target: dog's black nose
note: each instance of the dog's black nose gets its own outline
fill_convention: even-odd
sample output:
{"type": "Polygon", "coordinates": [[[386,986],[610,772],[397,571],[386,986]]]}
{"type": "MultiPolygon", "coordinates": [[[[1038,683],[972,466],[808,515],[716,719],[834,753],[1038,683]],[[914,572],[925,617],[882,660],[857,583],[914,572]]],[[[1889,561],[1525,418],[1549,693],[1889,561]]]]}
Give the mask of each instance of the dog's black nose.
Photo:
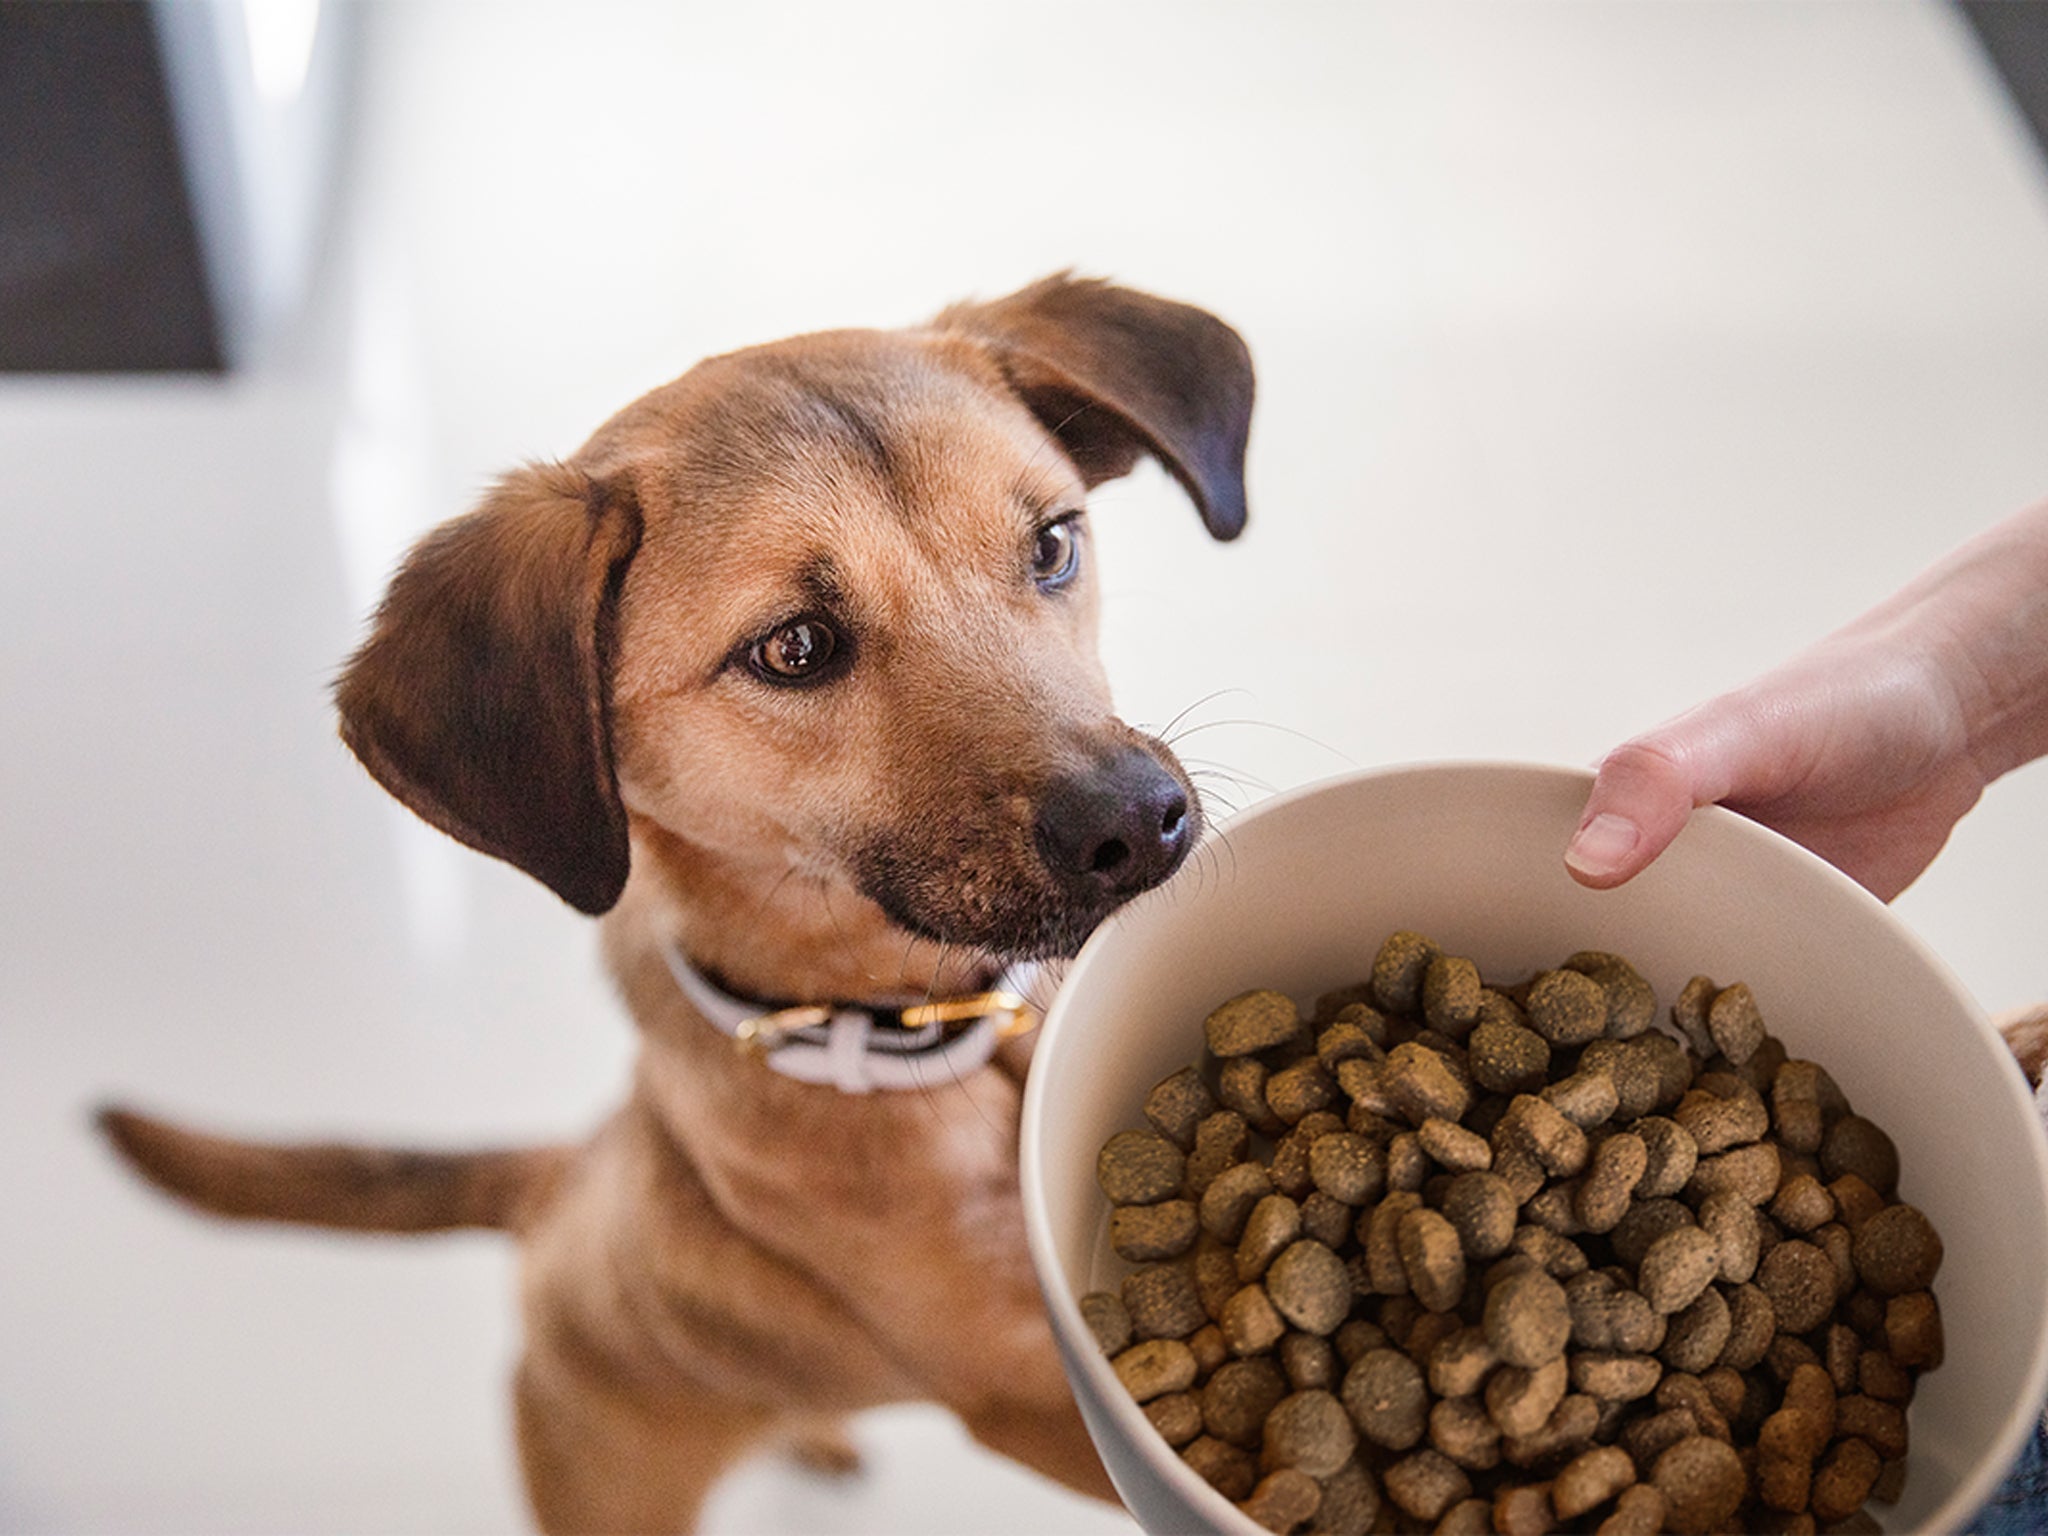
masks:
{"type": "Polygon", "coordinates": [[[1082,900],[1123,899],[1161,882],[1178,867],[1193,841],[1195,821],[1185,789],[1148,751],[1130,745],[1083,770],[1055,780],[1041,801],[1036,830],[1039,847],[1049,869],[1082,900]]]}

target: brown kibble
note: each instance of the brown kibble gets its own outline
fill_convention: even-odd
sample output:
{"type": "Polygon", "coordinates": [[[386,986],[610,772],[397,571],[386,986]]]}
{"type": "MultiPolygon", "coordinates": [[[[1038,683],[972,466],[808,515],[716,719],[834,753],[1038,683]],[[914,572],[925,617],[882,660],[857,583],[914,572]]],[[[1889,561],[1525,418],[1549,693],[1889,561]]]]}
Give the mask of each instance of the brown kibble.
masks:
{"type": "Polygon", "coordinates": [[[1481,1327],[1468,1325],[1442,1338],[1431,1350],[1426,1363],[1428,1389],[1440,1399],[1467,1398],[1478,1392],[1489,1374],[1499,1362],[1481,1327]]]}
{"type": "Polygon", "coordinates": [[[1851,1394],[1841,1398],[1836,1405],[1835,1435],[1839,1438],[1853,1436],[1865,1441],[1885,1460],[1894,1460],[1904,1458],[1909,1448],[1908,1425],[1902,1406],[1860,1394],[1851,1394]]]}
{"type": "Polygon", "coordinates": [[[1199,1200],[1214,1180],[1226,1170],[1243,1162],[1249,1145],[1249,1129],[1247,1121],[1235,1111],[1226,1109],[1207,1116],[1197,1125],[1194,1148],[1185,1159],[1185,1182],[1187,1194],[1199,1200]]]}
{"type": "Polygon", "coordinates": [[[1530,1027],[1553,1046],[1583,1045],[1604,1033],[1607,1026],[1608,997],[1598,982],[1577,971],[1557,970],[1540,973],[1531,983],[1525,1005],[1530,1027]]]}
{"type": "Polygon", "coordinates": [[[1593,1152],[1590,1166],[1574,1198],[1574,1213],[1578,1223],[1586,1232],[1605,1233],[1611,1231],[1626,1213],[1648,1164],[1648,1152],[1641,1137],[1627,1131],[1606,1137],[1593,1152]]]}
{"type": "Polygon", "coordinates": [[[1198,1397],[1190,1390],[1159,1397],[1144,1405],[1143,1412],[1154,1428],[1169,1445],[1179,1450],[1201,1434],[1202,1421],[1198,1397]]]}
{"type": "Polygon", "coordinates": [[[1447,1510],[1432,1529],[1431,1536],[1496,1536],[1493,1524],[1491,1500],[1481,1497],[1468,1497],[1447,1510]]]}
{"type": "Polygon", "coordinates": [[[1250,1496],[1257,1480],[1257,1462],[1247,1450],[1212,1436],[1204,1435],[1191,1442],[1181,1453],[1182,1460],[1226,1498],[1238,1502],[1250,1496]]]}
{"type": "Polygon", "coordinates": [[[1740,1505],[1747,1491],[1747,1478],[1735,1449],[1712,1437],[1696,1435],[1677,1442],[1658,1457],[1650,1478],[1664,1497],[1666,1528],[1683,1536],[1701,1536],[1725,1526],[1740,1505]]]}
{"type": "Polygon", "coordinates": [[[1133,1262],[1146,1263],[1177,1257],[1192,1247],[1199,1228],[1195,1204],[1186,1200],[1172,1200],[1153,1205],[1116,1207],[1111,1213],[1109,1227],[1112,1250],[1120,1257],[1133,1262]]]}
{"type": "Polygon", "coordinates": [[[1814,1473],[1810,1507],[1816,1519],[1824,1524],[1849,1518],[1863,1507],[1882,1469],[1882,1460],[1875,1450],[1861,1439],[1849,1438],[1837,1443],[1814,1473]]]}
{"type": "Polygon", "coordinates": [[[1587,1271],[1566,1281],[1565,1288],[1573,1320],[1572,1342],[1581,1349],[1645,1354],[1659,1346],[1667,1328],[1664,1320],[1638,1291],[1619,1285],[1612,1271],[1587,1271]]]}
{"type": "Polygon", "coordinates": [[[1836,1303],[1838,1277],[1833,1263],[1822,1250],[1805,1241],[1789,1240],[1774,1246],[1759,1264],[1755,1283],[1770,1300],[1781,1332],[1794,1335],[1807,1333],[1824,1322],[1836,1303]]]}
{"type": "Polygon", "coordinates": [[[1768,1141],[1744,1146],[1725,1153],[1700,1159],[1686,1188],[1686,1193],[1697,1201],[1722,1191],[1736,1194],[1753,1206],[1766,1203],[1778,1188],[1781,1177],[1781,1160],[1778,1148],[1768,1141]]]}
{"type": "Polygon", "coordinates": [[[1236,1252],[1238,1279],[1247,1282],[1261,1277],[1276,1257],[1301,1236],[1300,1206],[1286,1195],[1277,1193],[1260,1199],[1253,1207],[1246,1221],[1236,1252]]]}
{"type": "Polygon", "coordinates": [[[1798,1173],[1786,1179],[1768,1207],[1770,1216],[1781,1227],[1793,1233],[1807,1234],[1836,1218],[1835,1202],[1827,1187],[1810,1174],[1798,1173]]]}
{"type": "Polygon", "coordinates": [[[1671,1316],[1667,1335],[1658,1353],[1660,1359],[1674,1370],[1698,1374],[1710,1369],[1720,1361],[1732,1331],[1732,1316],[1728,1303],[1717,1288],[1710,1284],[1688,1306],[1671,1316]]]}
{"type": "Polygon", "coordinates": [[[1622,1491],[1617,1499],[1615,1511],[1596,1528],[1596,1536],[1654,1536],[1664,1528],[1665,1508],[1663,1495],[1653,1484],[1638,1483],[1622,1491]]]}
{"type": "Polygon", "coordinates": [[[1442,1054],[1412,1040],[1396,1046],[1388,1055],[1385,1070],[1386,1089],[1398,1113],[1414,1126],[1434,1117],[1455,1122],[1461,1120],[1471,1104],[1471,1088],[1442,1054]]]}
{"type": "Polygon", "coordinates": [[[1470,959],[1441,955],[1432,959],[1425,968],[1421,991],[1422,1014],[1430,1027],[1454,1038],[1462,1037],[1473,1025],[1479,1014],[1482,986],[1477,968],[1470,959]]]}
{"type": "Polygon", "coordinates": [[[1205,1314],[1212,1323],[1221,1316],[1224,1306],[1240,1287],[1233,1249],[1206,1240],[1199,1241],[1189,1266],[1197,1296],[1205,1314]]]}
{"type": "Polygon", "coordinates": [[[1484,1396],[1487,1414],[1503,1436],[1524,1437],[1540,1432],[1571,1386],[1569,1366],[1561,1355],[1535,1370],[1506,1365],[1495,1371],[1485,1384],[1484,1396]]]}
{"type": "Polygon", "coordinates": [[[1899,1169],[1898,1153],[1890,1137],[1878,1126],[1858,1115],[1850,1114],[1841,1118],[1825,1135],[1820,1151],[1821,1166],[1827,1179],[1833,1180],[1845,1174],[1854,1174],[1887,1199],[1895,1192],[1899,1169]]]}
{"type": "Polygon", "coordinates": [[[1265,1422],[1261,1465],[1269,1471],[1292,1466],[1316,1478],[1328,1477],[1352,1457],[1358,1436],[1347,1412],[1336,1396],[1321,1389],[1295,1392],[1275,1405],[1265,1422]]]}
{"type": "Polygon", "coordinates": [[[1185,1338],[1210,1320],[1188,1269],[1178,1264],[1155,1264],[1131,1272],[1121,1284],[1121,1299],[1131,1319],[1135,1338],[1142,1340],[1162,1338],[1185,1338]]]}
{"type": "Polygon", "coordinates": [[[1231,1357],[1228,1344],[1219,1325],[1211,1322],[1187,1337],[1186,1341],[1196,1358],[1198,1375],[1198,1380],[1204,1380],[1231,1357]]]}
{"type": "Polygon", "coordinates": [[[1625,958],[1605,952],[1583,950],[1567,958],[1559,968],[1584,973],[1600,984],[1607,998],[1608,1012],[1605,1034],[1609,1038],[1619,1040],[1638,1036],[1654,1022],[1656,1007],[1655,991],[1625,958]]]}
{"type": "Polygon", "coordinates": [[[1374,995],[1380,1007],[1394,1013],[1412,1014],[1417,1010],[1428,964],[1442,952],[1435,943],[1420,934],[1404,930],[1391,934],[1383,943],[1372,965],[1371,982],[1374,995]]]}
{"type": "Polygon", "coordinates": [[[1215,1370],[1200,1391],[1205,1434],[1252,1451],[1261,1445],[1265,1420],[1277,1404],[1288,1395],[1288,1386],[1278,1367],[1266,1356],[1229,1361],[1215,1370]]]}
{"type": "Polygon", "coordinates": [[[1247,1126],[1264,1136],[1277,1137],[1286,1132],[1287,1124],[1273,1110],[1264,1095],[1270,1071],[1257,1057],[1240,1057],[1223,1061],[1217,1073],[1215,1093],[1220,1103],[1243,1118],[1247,1126]]]}
{"type": "Polygon", "coordinates": [[[1632,1402],[1650,1395],[1663,1375],[1663,1366],[1656,1357],[1642,1354],[1586,1350],[1571,1356],[1570,1378],[1573,1389],[1605,1402],[1632,1402]]]}
{"type": "Polygon", "coordinates": [[[1472,1031],[1467,1040],[1468,1068],[1475,1083],[1489,1092],[1511,1094],[1539,1090],[1548,1080],[1551,1052],[1550,1043],[1520,1023],[1484,1019],[1472,1031]]]}
{"type": "Polygon", "coordinates": [[[1558,1472],[1552,1484],[1551,1499],[1554,1510],[1560,1519],[1571,1520],[1609,1501],[1636,1482],[1635,1468],[1627,1453],[1616,1446],[1609,1445],[1588,1450],[1575,1458],[1558,1472]]]}
{"type": "Polygon", "coordinates": [[[1193,1149],[1197,1125],[1218,1107],[1198,1068],[1190,1065],[1162,1080],[1147,1095],[1143,1108],[1146,1120],[1184,1153],[1193,1149]]]}
{"type": "Polygon", "coordinates": [[[1719,1244],[1711,1234],[1695,1226],[1678,1227],[1655,1240],[1644,1255],[1639,1267],[1637,1287],[1655,1311],[1668,1314],[1687,1308],[1716,1277],[1719,1266],[1719,1244]]]}
{"type": "Polygon", "coordinates": [[[1605,1072],[1581,1070],[1540,1090],[1540,1095],[1570,1121],[1583,1129],[1588,1129],[1605,1123],[1618,1112],[1619,1095],[1612,1078],[1605,1072]]]}
{"type": "Polygon", "coordinates": [[[1634,1192],[1638,1199],[1666,1198],[1679,1194],[1691,1179],[1698,1162],[1698,1148],[1692,1137],[1673,1120],[1662,1116],[1643,1116],[1632,1123],[1631,1132],[1644,1142],[1646,1153],[1645,1171],[1634,1192]]]}
{"type": "Polygon", "coordinates": [[[1378,1527],[1382,1510],[1382,1499],[1376,1478],[1356,1459],[1322,1482],[1323,1501],[1316,1517],[1316,1536],[1366,1536],[1378,1527]]]}
{"type": "Polygon", "coordinates": [[[1098,1156],[1096,1174],[1099,1187],[1113,1205],[1144,1205],[1172,1198],[1180,1193],[1187,1160],[1179,1147],[1155,1131],[1124,1131],[1110,1138],[1098,1156]]]}
{"type": "Polygon", "coordinates": [[[1247,1220],[1258,1203],[1273,1192],[1271,1177],[1264,1165],[1254,1162],[1240,1162],[1218,1173],[1204,1191],[1198,1205],[1198,1218],[1203,1229],[1217,1239],[1234,1245],[1242,1239],[1247,1220]]]}
{"type": "Polygon", "coordinates": [[[1506,1363],[1532,1370],[1557,1359],[1563,1352],[1571,1333],[1571,1316],[1563,1287],[1542,1270],[1524,1269],[1496,1283],[1486,1297],[1483,1324],[1488,1342],[1506,1363]]]}
{"type": "Polygon", "coordinates": [[[1517,1203],[1506,1181],[1491,1171],[1477,1171],[1456,1175],[1444,1189],[1441,1211],[1456,1231],[1465,1254],[1470,1258],[1491,1259],[1506,1251],[1517,1224],[1517,1203]]]}
{"type": "Polygon", "coordinates": [[[1705,1058],[1715,1054],[1718,1048],[1709,1031],[1710,1010],[1714,999],[1720,989],[1705,975],[1694,975],[1683,987],[1671,1010],[1671,1017],[1685,1041],[1699,1057],[1705,1058]]]}
{"type": "Polygon", "coordinates": [[[1239,1506],[1254,1522],[1279,1536],[1288,1536],[1316,1515],[1322,1502],[1322,1490],[1315,1477],[1305,1471],[1283,1466],[1260,1480],[1239,1506]]]}
{"type": "Polygon", "coordinates": [[[1472,1484],[1466,1473],[1441,1453],[1429,1447],[1416,1451],[1387,1467],[1380,1476],[1386,1497],[1404,1512],[1417,1519],[1432,1522],[1437,1520],[1452,1506],[1471,1496],[1472,1484]]]}
{"type": "Polygon", "coordinates": [[[1853,1232],[1885,1207],[1885,1200],[1864,1180],[1853,1174],[1844,1174],[1825,1186],[1833,1200],[1840,1220],[1853,1232]]]}
{"type": "Polygon", "coordinates": [[[1517,1227],[1511,1243],[1511,1251],[1532,1261],[1554,1280],[1563,1281],[1585,1271],[1590,1264],[1582,1249],[1568,1239],[1532,1223],[1525,1223],[1517,1227]]]}
{"type": "Polygon", "coordinates": [[[1857,1386],[1863,1394],[1883,1400],[1903,1404],[1911,1399],[1915,1384],[1912,1372],[1880,1350],[1867,1349],[1859,1356],[1857,1386]]]}
{"type": "Polygon", "coordinates": [[[1433,1312],[1448,1312],[1457,1306],[1465,1288],[1466,1268],[1464,1252],[1456,1229],[1443,1215],[1426,1207],[1409,1211],[1401,1220],[1396,1237],[1411,1292],[1422,1305],[1433,1312]]]}
{"type": "Polygon", "coordinates": [[[1542,1428],[1533,1435],[1503,1438],[1502,1457],[1512,1465],[1524,1469],[1552,1464],[1585,1447],[1598,1429],[1601,1413],[1595,1400],[1585,1394],[1568,1393],[1542,1428]]]}
{"type": "Polygon", "coordinates": [[[1645,1199],[1639,1197],[1608,1237],[1617,1261],[1630,1268],[1639,1269],[1645,1257],[1656,1241],[1671,1232],[1696,1224],[1693,1211],[1678,1200],[1666,1198],[1645,1199]]]}
{"type": "Polygon", "coordinates": [[[1262,1285],[1255,1283],[1242,1287],[1225,1305],[1218,1326],[1232,1355],[1243,1356],[1262,1353],[1272,1348],[1286,1332],[1286,1325],[1262,1285]]]}
{"type": "Polygon", "coordinates": [[[1496,1493],[1492,1511],[1494,1530],[1504,1536],[1546,1536],[1557,1529],[1548,1483],[1505,1485],[1496,1493]]]}
{"type": "Polygon", "coordinates": [[[1428,1421],[1428,1437],[1430,1445],[1469,1471],[1489,1471],[1500,1462],[1500,1432],[1478,1397],[1462,1395],[1438,1399],[1430,1410],[1428,1421]]]}
{"type": "Polygon", "coordinates": [[[1940,1365],[1944,1354],[1944,1336],[1938,1305],[1930,1292],[1916,1292],[1893,1297],[1885,1304],[1884,1335],[1888,1351],[1897,1365],[1915,1369],[1931,1369],[1940,1365]]]}
{"type": "Polygon", "coordinates": [[[1349,1313],[1353,1294],[1350,1274],[1343,1261],[1332,1250],[1311,1239],[1294,1242],[1274,1260],[1266,1276],[1266,1289],[1276,1309],[1292,1325],[1314,1335],[1327,1335],[1335,1331],[1349,1313]]]}
{"type": "Polygon", "coordinates": [[[1093,1292],[1080,1297],[1079,1307],[1084,1321],[1101,1352],[1107,1357],[1115,1357],[1132,1343],[1132,1324],[1128,1313],[1119,1297],[1107,1292],[1093,1292]]]}
{"type": "Polygon", "coordinates": [[[1524,1094],[1514,1097],[1495,1130],[1495,1146],[1518,1146],[1532,1152],[1552,1176],[1571,1178],[1583,1173],[1589,1159],[1590,1147],[1586,1133],[1539,1096],[1524,1094]]]}
{"type": "Polygon", "coordinates": [[[1135,1344],[1115,1357],[1112,1366],[1121,1383],[1137,1403],[1143,1404],[1163,1395],[1185,1391],[1195,1383],[1196,1365],[1194,1355],[1185,1343],[1177,1339],[1154,1339],[1135,1344]]]}
{"type": "Polygon", "coordinates": [[[1879,1296],[1887,1297],[1929,1289],[1943,1258],[1941,1238],[1923,1213],[1914,1206],[1900,1203],[1885,1208],[1865,1221],[1853,1234],[1853,1259],[1855,1271],[1863,1284],[1879,1296]]]}
{"type": "Polygon", "coordinates": [[[1365,1206],[1379,1197],[1386,1184],[1386,1155],[1377,1142],[1345,1131],[1319,1136],[1309,1147],[1308,1174],[1317,1189],[1350,1206],[1365,1206]]]}
{"type": "Polygon", "coordinates": [[[1205,1021],[1204,1030],[1209,1053],[1220,1059],[1244,1057],[1294,1039],[1303,1027],[1295,1002],[1277,991],[1258,989],[1238,995],[1214,1010],[1205,1021]]]}
{"type": "Polygon", "coordinates": [[[1408,1355],[1392,1348],[1368,1350],[1347,1372],[1339,1397],[1361,1435],[1371,1443],[1397,1452],[1409,1449],[1422,1439],[1427,1423],[1429,1397],[1422,1371],[1408,1355]]]}
{"type": "Polygon", "coordinates": [[[1420,1147],[1439,1166],[1453,1173],[1483,1171],[1490,1168],[1493,1156],[1492,1148],[1485,1138],[1471,1130],[1441,1118],[1432,1118],[1423,1122],[1415,1135],[1420,1147]]]}
{"type": "Polygon", "coordinates": [[[1749,987],[1739,982],[1718,992],[1709,1007],[1707,1021],[1708,1034],[1720,1053],[1731,1063],[1739,1065],[1747,1061],[1763,1042],[1766,1029],[1749,987]]]}
{"type": "Polygon", "coordinates": [[[1731,1287],[1726,1296],[1730,1319],[1730,1333],[1719,1363],[1736,1371],[1748,1371],[1762,1361],[1777,1331],[1777,1320],[1774,1306],[1764,1292],[1754,1284],[1742,1284],[1731,1287]]]}
{"type": "Polygon", "coordinates": [[[1769,1112],[1758,1094],[1741,1078],[1726,1074],[1710,1073],[1702,1075],[1674,1108],[1671,1118],[1691,1135],[1701,1155],[1713,1155],[1760,1140],[1769,1130],[1769,1112]]]}
{"type": "Polygon", "coordinates": [[[1280,1070],[1272,1072],[1267,1078],[1264,1093],[1268,1106],[1281,1121],[1291,1126],[1299,1124],[1306,1117],[1336,1103],[1340,1095],[1338,1082],[1317,1058],[1306,1057],[1280,1070]]]}

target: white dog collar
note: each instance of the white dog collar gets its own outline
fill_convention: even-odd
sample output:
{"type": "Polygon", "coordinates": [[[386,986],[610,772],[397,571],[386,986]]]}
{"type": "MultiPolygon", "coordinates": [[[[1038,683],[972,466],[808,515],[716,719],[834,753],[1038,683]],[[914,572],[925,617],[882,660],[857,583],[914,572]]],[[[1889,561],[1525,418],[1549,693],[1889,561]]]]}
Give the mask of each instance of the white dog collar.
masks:
{"type": "Polygon", "coordinates": [[[759,1056],[771,1068],[799,1081],[832,1087],[849,1094],[926,1088],[962,1078],[986,1064],[1002,1040],[1030,1032],[1039,1024],[1039,1014],[1024,995],[1037,974],[1035,966],[1012,967],[990,991],[890,1010],[851,1005],[800,1006],[764,1011],[760,1004],[728,994],[707,980],[672,941],[663,945],[663,956],[680,990],[698,1012],[745,1051],[759,1056]]]}

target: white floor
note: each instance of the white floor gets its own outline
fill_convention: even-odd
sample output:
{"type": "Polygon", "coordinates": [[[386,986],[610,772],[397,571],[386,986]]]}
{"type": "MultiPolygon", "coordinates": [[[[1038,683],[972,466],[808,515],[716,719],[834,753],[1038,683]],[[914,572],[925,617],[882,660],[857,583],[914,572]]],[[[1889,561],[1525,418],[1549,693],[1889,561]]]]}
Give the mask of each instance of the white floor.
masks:
{"type": "MultiPolygon", "coordinates": [[[[1586,763],[1624,735],[1762,667],[1878,598],[1963,535],[2048,491],[2048,176],[1953,14],[1936,4],[1213,5],[483,6],[432,1],[371,9],[350,182],[315,325],[261,369],[223,381],[0,381],[0,1529],[18,1532],[485,1532],[523,1528],[501,1390],[513,1346],[507,1257],[494,1240],[370,1241],[208,1226],[141,1192],[89,1136],[90,1106],[116,1095],[232,1127],[449,1143],[570,1133],[616,1096],[631,1044],[581,923],[538,887],[410,825],[335,742],[323,690],[399,547],[519,459],[567,452],[613,407],[711,351],[819,325],[900,323],[1070,264],[1212,306],[1245,332],[1262,370],[1248,534],[1216,547],[1153,471],[1098,497],[1110,661],[1128,715],[1156,726],[1191,706],[1205,728],[1185,750],[1268,787],[1374,762],[1459,755],[1586,763]]],[[[710,1517],[714,1532],[1130,1532],[1131,1524],[979,1454],[936,1414],[907,1408],[863,1421],[870,1475],[844,1489],[764,1466],[730,1484],[710,1517]]],[[[1992,1009],[2048,995],[2048,767],[1999,784],[1900,909],[1992,1009]]]]}

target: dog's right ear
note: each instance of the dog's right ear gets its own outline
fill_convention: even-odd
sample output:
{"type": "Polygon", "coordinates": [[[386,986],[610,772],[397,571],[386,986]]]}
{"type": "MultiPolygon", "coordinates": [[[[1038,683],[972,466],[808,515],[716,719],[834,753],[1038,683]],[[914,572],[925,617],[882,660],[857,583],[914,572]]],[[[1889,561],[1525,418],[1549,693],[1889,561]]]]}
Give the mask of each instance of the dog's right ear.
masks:
{"type": "Polygon", "coordinates": [[[563,465],[535,465],[505,477],[474,512],[441,526],[416,547],[392,581],[367,638],[335,686],[343,739],[379,783],[432,826],[534,875],[578,910],[594,915],[612,907],[623,888],[629,863],[626,819],[616,783],[609,723],[610,675],[618,591],[640,538],[640,515],[630,494],[563,465]]]}

